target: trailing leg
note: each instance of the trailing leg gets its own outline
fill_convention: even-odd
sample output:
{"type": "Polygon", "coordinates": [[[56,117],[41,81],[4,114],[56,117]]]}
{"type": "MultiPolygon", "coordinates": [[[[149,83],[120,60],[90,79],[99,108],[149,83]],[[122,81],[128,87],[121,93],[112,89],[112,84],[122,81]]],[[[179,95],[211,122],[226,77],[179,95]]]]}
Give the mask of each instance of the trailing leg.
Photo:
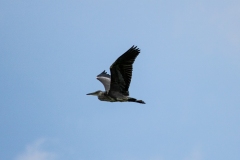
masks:
{"type": "Polygon", "coordinates": [[[134,98],[130,98],[129,97],[128,102],[134,102],[138,103],[145,104],[145,102],[141,100],[138,100],[134,98]]]}

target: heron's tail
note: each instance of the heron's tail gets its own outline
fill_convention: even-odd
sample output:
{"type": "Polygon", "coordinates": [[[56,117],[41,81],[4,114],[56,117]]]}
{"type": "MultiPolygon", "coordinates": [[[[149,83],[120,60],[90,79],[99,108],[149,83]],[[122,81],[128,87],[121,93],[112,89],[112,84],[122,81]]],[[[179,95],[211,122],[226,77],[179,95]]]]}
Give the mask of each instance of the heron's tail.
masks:
{"type": "Polygon", "coordinates": [[[138,100],[134,98],[130,98],[129,96],[128,101],[129,102],[134,102],[138,103],[145,104],[145,102],[141,100],[138,100]]]}

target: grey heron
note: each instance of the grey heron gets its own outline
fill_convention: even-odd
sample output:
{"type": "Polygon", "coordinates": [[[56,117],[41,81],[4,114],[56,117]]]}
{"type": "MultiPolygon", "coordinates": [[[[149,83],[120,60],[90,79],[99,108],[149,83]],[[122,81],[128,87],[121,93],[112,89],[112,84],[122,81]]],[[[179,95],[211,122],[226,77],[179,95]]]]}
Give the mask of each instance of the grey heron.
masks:
{"type": "Polygon", "coordinates": [[[104,85],[105,91],[101,91],[99,90],[95,92],[89,93],[86,95],[91,95],[98,96],[98,99],[102,101],[115,102],[135,102],[143,104],[145,104],[146,103],[142,100],[138,100],[129,96],[129,91],[128,91],[130,84],[132,76],[133,64],[136,58],[139,54],[140,50],[137,46],[133,46],[123,54],[110,66],[111,77],[105,70],[97,76],[97,79],[104,85]]]}

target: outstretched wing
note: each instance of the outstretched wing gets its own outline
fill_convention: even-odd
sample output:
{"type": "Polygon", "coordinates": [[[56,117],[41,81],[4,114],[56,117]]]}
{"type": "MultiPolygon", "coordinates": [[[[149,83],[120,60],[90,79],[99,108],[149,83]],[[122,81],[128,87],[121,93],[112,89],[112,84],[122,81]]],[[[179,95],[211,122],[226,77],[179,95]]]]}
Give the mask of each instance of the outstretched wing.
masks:
{"type": "Polygon", "coordinates": [[[122,55],[111,65],[110,69],[111,73],[111,77],[110,92],[117,91],[122,93],[123,95],[128,96],[129,96],[129,92],[128,89],[130,85],[132,76],[132,71],[133,67],[132,66],[136,58],[140,52],[140,49],[136,46],[132,46],[131,48],[122,55]]]}
{"type": "Polygon", "coordinates": [[[110,87],[111,80],[111,76],[108,74],[107,73],[104,69],[104,71],[98,75],[97,76],[96,78],[104,85],[106,91],[109,91],[110,87]]]}

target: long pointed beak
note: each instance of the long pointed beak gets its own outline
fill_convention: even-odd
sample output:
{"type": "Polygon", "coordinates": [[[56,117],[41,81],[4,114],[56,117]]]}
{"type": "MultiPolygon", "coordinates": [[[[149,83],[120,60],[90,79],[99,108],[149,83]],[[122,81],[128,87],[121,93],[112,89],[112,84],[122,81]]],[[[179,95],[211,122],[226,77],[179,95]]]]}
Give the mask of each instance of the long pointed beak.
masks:
{"type": "Polygon", "coordinates": [[[92,93],[85,94],[88,95],[96,95],[94,93],[96,92],[92,92],[92,93]]]}

